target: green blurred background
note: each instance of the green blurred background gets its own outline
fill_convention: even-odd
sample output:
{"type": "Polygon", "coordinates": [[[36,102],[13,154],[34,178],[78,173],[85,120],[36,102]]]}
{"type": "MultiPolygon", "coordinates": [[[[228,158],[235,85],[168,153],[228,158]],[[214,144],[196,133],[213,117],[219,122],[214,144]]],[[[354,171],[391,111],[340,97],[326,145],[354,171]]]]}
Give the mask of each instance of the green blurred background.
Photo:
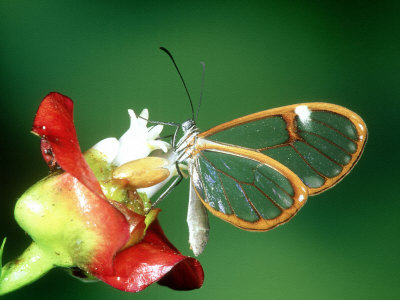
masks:
{"type": "MultiPolygon", "coordinates": [[[[54,270],[35,283],[8,295],[4,299],[31,299],[47,297],[53,299],[255,299],[398,299],[400,292],[399,228],[399,116],[400,76],[399,1],[198,1],[36,1],[0,0],[0,100],[2,133],[0,235],[8,237],[4,258],[5,262],[22,252],[31,240],[13,220],[13,209],[16,199],[31,185],[48,173],[39,151],[39,140],[29,133],[35,112],[42,98],[50,91],[59,91],[75,100],[75,121],[82,149],[87,149],[102,138],[121,135],[128,127],[127,109],[149,109],[151,119],[180,122],[190,117],[190,109],[184,90],[170,61],[158,48],[164,45],[174,54],[195,101],[199,99],[201,80],[201,61],[206,61],[206,78],[203,103],[198,123],[200,128],[205,129],[233,118],[264,109],[307,101],[324,101],[339,104],[353,110],[363,117],[369,128],[369,140],[362,158],[351,174],[333,189],[310,199],[304,209],[288,224],[266,233],[253,233],[242,231],[212,216],[209,246],[199,258],[205,270],[205,284],[199,291],[177,292],[155,285],[138,294],[120,292],[102,283],[84,284],[72,278],[60,269],[54,270]]],[[[186,220],[188,181],[178,187],[162,204],[161,222],[169,238],[184,254],[189,255],[186,220]]]]}

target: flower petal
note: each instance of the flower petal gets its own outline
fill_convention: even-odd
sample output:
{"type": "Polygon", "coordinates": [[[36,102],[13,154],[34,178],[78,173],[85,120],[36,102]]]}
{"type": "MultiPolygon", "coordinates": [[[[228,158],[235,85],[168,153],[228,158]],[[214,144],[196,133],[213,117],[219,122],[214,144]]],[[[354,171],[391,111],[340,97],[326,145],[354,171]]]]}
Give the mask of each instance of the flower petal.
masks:
{"type": "Polygon", "coordinates": [[[188,257],[179,263],[157,283],[175,290],[188,290],[197,289],[201,287],[203,283],[204,279],[204,273],[201,265],[199,261],[192,257],[188,257]]]}
{"type": "Polygon", "coordinates": [[[167,153],[169,148],[170,148],[170,144],[169,144],[166,142],[158,140],[151,140],[147,142],[150,148],[154,150],[159,149],[163,151],[165,153],[167,153]]]}
{"type": "Polygon", "coordinates": [[[110,137],[102,140],[94,145],[92,148],[100,152],[105,156],[106,160],[108,163],[112,163],[116,156],[117,156],[119,149],[119,142],[116,138],[112,137],[110,137]]]}
{"type": "Polygon", "coordinates": [[[164,127],[163,125],[155,125],[157,126],[150,127],[148,130],[148,135],[147,139],[149,140],[153,140],[157,138],[158,138],[164,127]]]}
{"type": "Polygon", "coordinates": [[[149,114],[148,109],[143,109],[138,118],[138,122],[139,126],[145,128],[147,125],[148,120],[149,116],[149,114]]]}
{"type": "MultiPolygon", "coordinates": [[[[33,126],[32,131],[42,137],[46,142],[42,142],[46,147],[42,147],[42,151],[48,149],[48,144],[50,145],[52,153],[58,165],[65,171],[69,173],[76,178],[91,191],[103,199],[106,199],[95,176],[86,162],[81,152],[76,133],[73,121],[73,102],[69,97],[54,92],[47,95],[42,101],[36,114],[33,126]]],[[[48,163],[48,153],[43,153],[44,158],[48,163]]]]}
{"type": "Polygon", "coordinates": [[[136,128],[137,130],[138,124],[137,117],[135,113],[132,109],[128,109],[128,113],[130,117],[130,125],[129,129],[135,130],[136,128]]]}
{"type": "Polygon", "coordinates": [[[137,292],[142,290],[151,284],[160,280],[160,284],[176,289],[185,290],[195,289],[201,287],[204,278],[204,274],[201,265],[196,259],[184,256],[168,241],[159,225],[158,221],[154,221],[148,229],[145,237],[143,241],[119,253],[114,259],[115,275],[111,276],[95,275],[100,279],[112,286],[121,290],[132,292],[137,292]]]}
{"type": "MultiPolygon", "coordinates": [[[[160,284],[176,290],[188,290],[197,289],[201,287],[204,281],[204,273],[201,265],[199,261],[194,258],[190,257],[186,257],[186,259],[174,266],[175,267],[158,282],[160,284]]],[[[147,241],[151,241],[154,243],[160,244],[164,243],[179,253],[179,252],[170,242],[165,235],[158,221],[153,223],[151,227],[153,234],[147,234],[145,240],[147,241]]]]}

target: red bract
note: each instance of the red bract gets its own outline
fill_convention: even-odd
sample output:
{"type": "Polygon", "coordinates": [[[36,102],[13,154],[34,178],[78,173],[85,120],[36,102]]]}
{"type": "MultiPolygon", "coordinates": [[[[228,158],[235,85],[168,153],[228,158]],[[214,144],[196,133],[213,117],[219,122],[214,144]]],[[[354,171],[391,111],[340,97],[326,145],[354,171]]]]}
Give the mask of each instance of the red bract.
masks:
{"type": "MultiPolygon", "coordinates": [[[[79,213],[90,231],[95,232],[99,237],[100,242],[89,261],[81,263],[78,266],[103,281],[121,290],[132,292],[137,292],[156,282],[174,289],[183,290],[195,289],[202,286],[204,276],[202,267],[196,259],[184,256],[171,244],[165,236],[157,220],[148,227],[145,235],[141,240],[133,237],[141,236],[145,230],[144,217],[135,213],[120,203],[106,198],[97,179],[82,155],[73,123],[73,101],[67,97],[57,93],[50,93],[43,100],[37,112],[32,130],[42,138],[41,148],[44,159],[51,167],[57,165],[81,183],[80,191],[75,191],[85,198],[79,198],[79,213]],[[132,240],[140,241],[130,247],[132,240]]],[[[73,189],[69,188],[68,191],[74,193],[73,189]]]]}
{"type": "Polygon", "coordinates": [[[81,152],[73,120],[73,101],[69,98],[58,93],[49,93],[43,100],[36,114],[33,126],[32,131],[42,137],[41,148],[43,156],[47,164],[56,162],[63,170],[69,173],[76,178],[90,190],[101,198],[106,199],[95,176],[86,162],[81,152]],[[50,161],[53,154],[54,161],[50,161]]]}
{"type": "Polygon", "coordinates": [[[119,253],[114,260],[115,271],[116,275],[110,276],[97,276],[102,280],[112,286],[119,289],[131,292],[136,292],[142,290],[155,281],[161,279],[159,283],[174,289],[181,290],[189,290],[201,287],[203,282],[203,270],[199,262],[194,258],[182,256],[179,252],[168,240],[165,236],[158,222],[156,220],[149,228],[142,242],[119,253]]]}

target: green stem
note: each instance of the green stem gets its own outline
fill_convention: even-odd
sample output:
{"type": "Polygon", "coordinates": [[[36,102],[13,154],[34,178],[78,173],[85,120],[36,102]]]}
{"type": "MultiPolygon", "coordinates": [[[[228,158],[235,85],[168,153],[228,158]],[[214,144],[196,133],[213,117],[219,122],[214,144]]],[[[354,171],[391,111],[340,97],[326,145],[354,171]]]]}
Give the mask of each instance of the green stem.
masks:
{"type": "Polygon", "coordinates": [[[38,279],[54,267],[54,257],[33,242],[20,257],[6,264],[2,269],[0,280],[0,295],[2,295],[17,289],[38,279]]]}
{"type": "Polygon", "coordinates": [[[1,245],[0,250],[0,277],[1,279],[2,267],[2,258],[4,247],[6,240],[6,239],[5,237],[1,245]]]}

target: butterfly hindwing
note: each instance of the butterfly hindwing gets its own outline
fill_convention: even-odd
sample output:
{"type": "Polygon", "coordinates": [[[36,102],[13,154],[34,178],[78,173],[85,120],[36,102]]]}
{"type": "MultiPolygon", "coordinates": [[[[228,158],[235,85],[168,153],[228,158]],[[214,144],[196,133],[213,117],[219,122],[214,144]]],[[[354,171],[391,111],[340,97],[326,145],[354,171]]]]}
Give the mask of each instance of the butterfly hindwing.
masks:
{"type": "Polygon", "coordinates": [[[210,212],[222,219],[242,229],[257,231],[265,231],[289,220],[305,204],[307,197],[307,188],[293,172],[277,161],[255,151],[211,143],[203,141],[202,145],[196,148],[196,152],[192,157],[191,165],[192,169],[191,175],[193,187],[201,200],[210,212]]]}
{"type": "Polygon", "coordinates": [[[332,186],[342,179],[352,168],[359,158],[364,148],[367,137],[367,131],[365,123],[357,114],[341,106],[325,103],[305,103],[272,109],[256,113],[224,123],[200,134],[199,137],[227,145],[234,145],[239,147],[251,149],[277,160],[297,174],[307,187],[310,195],[319,193],[332,186]]]}

